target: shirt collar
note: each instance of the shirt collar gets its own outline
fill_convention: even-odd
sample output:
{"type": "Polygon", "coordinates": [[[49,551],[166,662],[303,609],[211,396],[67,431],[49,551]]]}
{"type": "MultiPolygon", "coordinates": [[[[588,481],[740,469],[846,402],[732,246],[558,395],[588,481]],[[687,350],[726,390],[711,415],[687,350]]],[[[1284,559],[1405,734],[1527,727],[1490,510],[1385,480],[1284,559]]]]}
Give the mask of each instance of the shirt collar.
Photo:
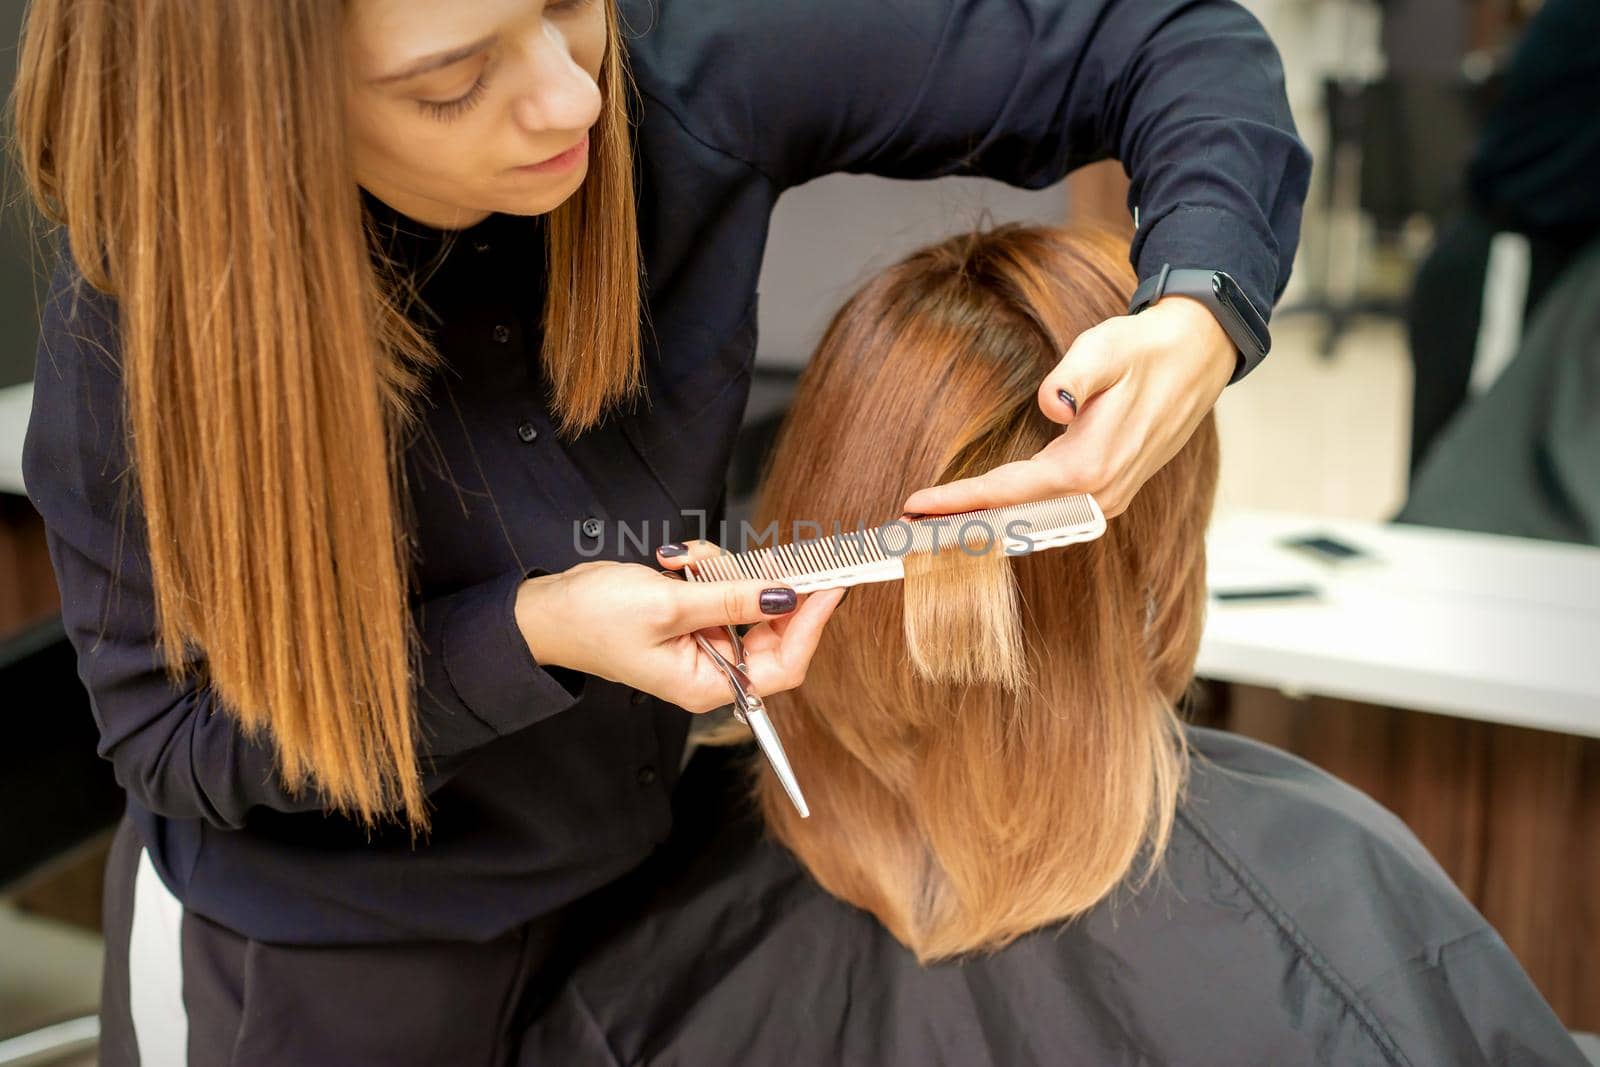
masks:
{"type": "Polygon", "coordinates": [[[372,221],[379,249],[397,264],[420,274],[438,265],[456,245],[469,248],[516,247],[542,261],[543,243],[535,243],[543,224],[543,216],[522,216],[494,213],[472,226],[457,230],[442,229],[418,221],[398,211],[363,187],[360,192],[365,210],[372,221]]]}

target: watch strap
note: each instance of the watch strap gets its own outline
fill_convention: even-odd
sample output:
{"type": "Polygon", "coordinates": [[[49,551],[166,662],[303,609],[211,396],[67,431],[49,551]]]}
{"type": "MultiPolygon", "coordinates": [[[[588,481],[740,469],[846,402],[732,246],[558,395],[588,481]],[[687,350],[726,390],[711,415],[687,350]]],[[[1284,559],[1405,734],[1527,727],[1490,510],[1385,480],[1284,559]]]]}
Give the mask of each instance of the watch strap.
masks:
{"type": "Polygon", "coordinates": [[[1251,307],[1250,312],[1259,320],[1263,337],[1259,338],[1239,320],[1234,310],[1223,306],[1217,297],[1214,286],[1219,275],[1230,284],[1231,279],[1221,272],[1210,269],[1173,268],[1170,263],[1164,263],[1158,273],[1147,278],[1137,287],[1129,304],[1129,314],[1137,314],[1167,295],[1184,295],[1205,304],[1233,343],[1237,353],[1236,365],[1228,384],[1239,381],[1260,363],[1270,346],[1270,335],[1266,335],[1265,323],[1251,307]]]}

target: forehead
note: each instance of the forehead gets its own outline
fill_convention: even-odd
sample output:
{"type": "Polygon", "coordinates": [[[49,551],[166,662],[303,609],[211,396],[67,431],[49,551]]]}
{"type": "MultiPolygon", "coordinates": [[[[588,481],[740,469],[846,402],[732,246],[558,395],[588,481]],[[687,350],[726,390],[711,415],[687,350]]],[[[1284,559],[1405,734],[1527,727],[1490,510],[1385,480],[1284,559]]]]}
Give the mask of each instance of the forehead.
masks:
{"type": "Polygon", "coordinates": [[[520,19],[541,11],[544,0],[348,0],[347,38],[352,56],[364,74],[375,77],[419,58],[465,46],[495,35],[520,19]]]}

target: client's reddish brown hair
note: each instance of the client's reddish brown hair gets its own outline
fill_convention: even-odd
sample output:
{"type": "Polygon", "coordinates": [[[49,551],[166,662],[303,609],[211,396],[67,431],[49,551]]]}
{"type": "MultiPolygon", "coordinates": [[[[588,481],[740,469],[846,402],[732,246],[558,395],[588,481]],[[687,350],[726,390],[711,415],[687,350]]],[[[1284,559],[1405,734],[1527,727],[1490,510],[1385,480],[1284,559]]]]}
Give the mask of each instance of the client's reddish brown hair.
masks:
{"type": "MultiPolygon", "coordinates": [[[[802,822],[764,766],[756,789],[767,825],[829,892],[870,912],[924,961],[1000,946],[1026,932],[1083,912],[1124,882],[1153,872],[1167,838],[1187,762],[1176,709],[1192,678],[1205,604],[1204,541],[1217,479],[1218,439],[1209,414],[1194,435],[1095,542],[1023,557],[955,557],[958,565],[914,570],[905,582],[856,587],[835,612],[801,689],[768,700],[814,814],[802,822]],[[1017,672],[941,670],[941,663],[979,661],[1016,659],[1017,672]]],[[[1124,240],[1086,230],[1011,226],[951,239],[917,253],[869,281],[835,316],[798,388],[754,517],[757,524],[885,522],[913,490],[1031,456],[1062,430],[1036,407],[1037,386],[1082,329],[1122,312],[1134,284],[1124,240]]]]}

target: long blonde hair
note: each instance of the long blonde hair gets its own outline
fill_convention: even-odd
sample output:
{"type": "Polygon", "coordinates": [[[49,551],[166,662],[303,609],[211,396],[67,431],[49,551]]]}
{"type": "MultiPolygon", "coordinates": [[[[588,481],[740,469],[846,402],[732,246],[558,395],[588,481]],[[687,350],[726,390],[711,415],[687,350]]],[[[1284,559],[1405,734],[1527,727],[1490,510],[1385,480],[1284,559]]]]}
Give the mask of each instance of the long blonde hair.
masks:
{"type": "MultiPolygon", "coordinates": [[[[990,948],[1091,907],[1132,873],[1145,877],[1167,840],[1187,762],[1176,708],[1191,681],[1204,608],[1204,540],[1217,476],[1218,440],[1209,414],[1187,445],[1147,483],[1097,542],[1017,558],[941,553],[941,565],[909,569],[906,583],[856,587],[836,611],[800,689],[767,701],[813,809],[810,820],[799,819],[770,772],[759,766],[756,789],[767,826],[830,892],[870,912],[924,961],[990,948]]],[[[912,490],[1028,457],[1061,431],[1035,405],[1038,384],[1081,330],[1120,312],[1133,285],[1125,240],[1089,231],[1010,227],[955,238],[916,254],[870,281],[834,319],[804,375],[756,510],[755,525],[883,521],[912,490]]]]}
{"type": "MultiPolygon", "coordinates": [[[[326,0],[33,0],[25,25],[14,104],[21,166],[38,206],[67,230],[76,264],[87,283],[116,296],[130,460],[146,528],[162,659],[175,684],[197,671],[187,642],[204,654],[204,680],[245,729],[270,735],[288,788],[317,788],[329,806],[368,821],[401,813],[415,830],[428,824],[419,765],[412,668],[418,642],[409,607],[411,558],[401,445],[436,352],[403,310],[402,280],[385,273],[346,158],[344,5],[326,0]]],[[[626,73],[615,8],[607,2],[609,45],[600,81],[604,101],[587,182],[549,221],[545,360],[561,430],[576,434],[640,386],[639,275],[626,73]]]]}

